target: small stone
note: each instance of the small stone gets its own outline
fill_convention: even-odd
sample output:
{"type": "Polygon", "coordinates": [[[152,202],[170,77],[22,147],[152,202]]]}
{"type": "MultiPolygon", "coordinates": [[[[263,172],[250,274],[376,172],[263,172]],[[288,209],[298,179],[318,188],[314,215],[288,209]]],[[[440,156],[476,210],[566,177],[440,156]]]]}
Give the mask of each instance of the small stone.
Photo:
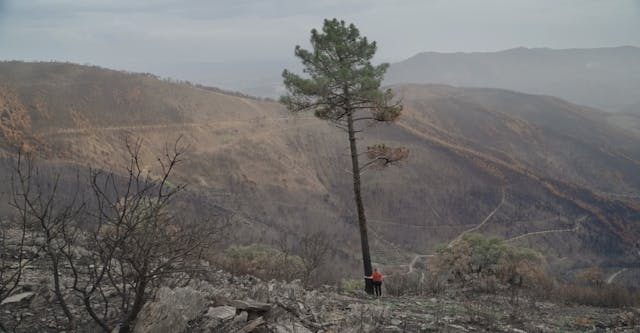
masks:
{"type": "Polygon", "coordinates": [[[448,324],[449,327],[459,330],[463,332],[469,332],[469,330],[462,326],[453,324],[448,324]]]}
{"type": "Polygon", "coordinates": [[[236,314],[236,308],[229,306],[221,306],[217,307],[210,307],[206,315],[207,317],[222,320],[220,321],[225,321],[230,320],[234,318],[236,314]]]}
{"type": "Polygon", "coordinates": [[[402,321],[398,319],[393,319],[390,321],[391,325],[396,326],[398,326],[402,324],[402,321]]]}
{"type": "Polygon", "coordinates": [[[278,333],[314,333],[301,324],[297,322],[292,322],[290,323],[279,323],[275,324],[273,328],[273,332],[278,333]]]}
{"type": "Polygon", "coordinates": [[[222,321],[218,319],[214,318],[211,318],[206,322],[205,327],[207,328],[211,331],[214,331],[215,333],[215,328],[222,324],[222,321]]]}
{"type": "Polygon", "coordinates": [[[402,332],[402,329],[398,328],[400,327],[395,326],[391,325],[393,326],[388,326],[384,327],[382,331],[385,333],[393,333],[402,332]]]}
{"type": "Polygon", "coordinates": [[[30,292],[35,290],[35,289],[34,285],[28,284],[26,284],[22,286],[22,290],[26,292],[30,292]]]}
{"type": "Polygon", "coordinates": [[[213,305],[217,306],[230,305],[231,305],[231,301],[225,296],[221,294],[217,294],[213,296],[213,305]]]}
{"type": "Polygon", "coordinates": [[[241,311],[241,313],[234,317],[233,322],[238,323],[246,323],[248,319],[248,312],[246,311],[241,311]]]}

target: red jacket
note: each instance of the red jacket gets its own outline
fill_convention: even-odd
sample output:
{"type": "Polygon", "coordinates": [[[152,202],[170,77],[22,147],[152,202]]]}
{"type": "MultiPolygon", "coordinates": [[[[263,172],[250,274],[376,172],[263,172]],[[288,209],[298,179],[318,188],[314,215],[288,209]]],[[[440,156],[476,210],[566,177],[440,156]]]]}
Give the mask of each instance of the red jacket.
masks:
{"type": "Polygon", "coordinates": [[[380,272],[374,271],[371,276],[372,280],[378,282],[378,281],[382,281],[382,274],[380,272]]]}

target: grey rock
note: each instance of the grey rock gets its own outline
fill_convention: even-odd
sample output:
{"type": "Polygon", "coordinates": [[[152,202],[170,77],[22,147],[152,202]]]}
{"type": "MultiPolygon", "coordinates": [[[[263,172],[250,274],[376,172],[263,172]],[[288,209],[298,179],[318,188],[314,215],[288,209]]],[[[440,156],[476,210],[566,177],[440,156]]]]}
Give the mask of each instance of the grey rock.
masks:
{"type": "Polygon", "coordinates": [[[220,294],[216,294],[212,296],[213,301],[213,305],[217,306],[230,305],[231,305],[231,300],[227,297],[224,295],[220,294]]]}
{"type": "Polygon", "coordinates": [[[447,326],[454,329],[458,331],[464,332],[468,332],[470,331],[466,328],[462,326],[453,324],[448,324],[447,326]]]}
{"type": "Polygon", "coordinates": [[[271,309],[271,305],[267,303],[258,302],[250,300],[235,300],[230,302],[230,305],[240,310],[243,310],[251,312],[266,312],[271,309]]]}
{"type": "Polygon", "coordinates": [[[517,333],[528,333],[525,331],[520,329],[514,328],[510,328],[512,332],[517,333]]]}
{"type": "Polygon", "coordinates": [[[391,325],[383,328],[382,332],[387,333],[393,333],[402,332],[402,328],[401,330],[398,326],[391,325]]]}
{"type": "Polygon", "coordinates": [[[239,323],[246,323],[248,319],[248,312],[246,311],[241,311],[241,313],[235,316],[233,320],[234,322],[239,323]]]}
{"type": "Polygon", "coordinates": [[[14,303],[18,303],[23,301],[27,301],[31,299],[35,294],[34,292],[25,292],[17,294],[16,294],[6,298],[0,304],[1,305],[14,303]]]}
{"type": "Polygon", "coordinates": [[[184,332],[187,328],[188,323],[202,315],[203,311],[206,307],[205,294],[188,287],[171,289],[167,288],[162,288],[158,291],[155,301],[147,304],[143,309],[140,315],[134,330],[135,333],[167,332],[184,332]]]}
{"type": "Polygon", "coordinates": [[[274,333],[314,333],[308,329],[300,323],[298,322],[294,322],[286,323],[280,322],[275,324],[272,328],[274,333]]]}
{"type": "Polygon", "coordinates": [[[225,321],[230,320],[234,318],[236,314],[236,308],[231,306],[227,306],[225,305],[223,306],[213,307],[209,308],[207,313],[206,316],[210,318],[215,319],[222,321],[225,321]]]}
{"type": "Polygon", "coordinates": [[[218,330],[217,331],[218,326],[222,325],[223,323],[221,320],[213,318],[209,318],[205,323],[204,327],[209,331],[213,332],[217,332],[218,330]]]}

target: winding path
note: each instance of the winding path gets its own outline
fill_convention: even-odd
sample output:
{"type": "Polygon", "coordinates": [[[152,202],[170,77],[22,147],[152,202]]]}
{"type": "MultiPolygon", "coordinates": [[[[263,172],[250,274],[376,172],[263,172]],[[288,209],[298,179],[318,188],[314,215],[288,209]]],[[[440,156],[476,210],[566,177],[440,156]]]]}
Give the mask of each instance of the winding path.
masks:
{"type": "MultiPolygon", "coordinates": [[[[410,264],[409,265],[408,270],[406,274],[410,274],[414,271],[414,267],[418,260],[418,259],[422,258],[433,257],[434,255],[430,254],[432,255],[415,255],[410,264]]],[[[425,279],[425,274],[423,270],[422,272],[421,270],[420,275],[419,283],[423,283],[425,279]]]]}
{"type": "MultiPolygon", "coordinates": [[[[479,229],[487,223],[498,210],[499,210],[506,200],[506,192],[504,188],[502,188],[502,198],[500,202],[480,223],[456,236],[449,244],[450,247],[454,242],[465,234],[479,229]]],[[[412,259],[407,266],[407,272],[403,273],[406,275],[413,273],[415,270],[415,266],[419,259],[422,258],[434,257],[434,254],[415,254],[412,259]]],[[[401,253],[399,247],[383,238],[369,226],[369,231],[370,229],[372,235],[380,241],[389,245],[400,255],[401,253]]],[[[420,283],[424,282],[425,276],[424,272],[420,272],[420,283]]],[[[397,224],[379,220],[374,219],[370,219],[370,221],[386,223],[393,224],[397,224]]],[[[419,227],[421,226],[414,225],[414,227],[419,227]]]]}
{"type": "Polygon", "coordinates": [[[575,224],[573,228],[567,229],[558,229],[539,231],[534,232],[526,233],[522,235],[511,238],[506,240],[508,242],[516,241],[517,240],[532,236],[539,235],[555,233],[570,232],[576,232],[579,228],[581,224],[587,217],[586,215],[578,219],[575,224]]]}
{"type": "Polygon", "coordinates": [[[613,283],[614,281],[619,275],[627,270],[627,268],[623,268],[619,270],[611,275],[606,279],[606,283],[609,284],[613,283]]]}
{"type": "Polygon", "coordinates": [[[286,116],[282,117],[276,117],[251,120],[246,120],[203,122],[193,122],[169,124],[126,125],[122,126],[80,127],[82,128],[64,128],[47,131],[38,134],[43,137],[60,135],[83,134],[91,134],[97,132],[132,131],[153,130],[174,128],[172,129],[180,128],[189,129],[187,128],[210,127],[220,127],[220,125],[228,125],[224,128],[233,129],[243,127],[259,126],[269,122],[290,121],[294,122],[302,120],[307,121],[319,121],[314,117],[297,117],[286,116]]]}
{"type": "Polygon", "coordinates": [[[506,198],[506,192],[504,188],[502,188],[502,198],[500,202],[495,208],[495,209],[488,214],[482,222],[475,226],[465,231],[464,231],[452,240],[448,245],[451,248],[452,244],[466,234],[477,230],[484,226],[501,207],[504,203],[506,198]]]}

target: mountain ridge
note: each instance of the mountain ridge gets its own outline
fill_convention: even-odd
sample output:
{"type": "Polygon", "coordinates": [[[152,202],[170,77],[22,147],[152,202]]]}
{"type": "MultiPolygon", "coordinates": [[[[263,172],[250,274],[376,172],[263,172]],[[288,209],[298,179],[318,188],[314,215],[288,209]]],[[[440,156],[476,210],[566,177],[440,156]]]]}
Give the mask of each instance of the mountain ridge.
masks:
{"type": "MultiPolygon", "coordinates": [[[[449,241],[475,225],[481,232],[499,235],[544,251],[549,256],[569,257],[576,267],[590,261],[625,268],[634,260],[632,240],[639,234],[640,202],[635,197],[614,197],[609,193],[634,194],[640,189],[637,172],[640,136],[610,124],[609,114],[553,98],[492,89],[461,88],[439,85],[405,85],[393,87],[405,103],[405,112],[397,126],[377,126],[365,131],[361,146],[381,142],[409,147],[411,158],[403,167],[363,174],[364,194],[368,209],[375,260],[397,262],[396,246],[407,254],[431,252],[437,243],[449,241]],[[565,230],[578,229],[569,236],[558,233],[535,233],[551,230],[565,230]],[[573,123],[580,128],[568,133],[565,127],[573,123]],[[433,230],[427,234],[415,230],[433,230]]],[[[358,249],[350,199],[352,195],[347,177],[344,134],[312,116],[293,116],[277,103],[224,94],[182,83],[162,81],[144,74],[116,74],[96,68],[61,64],[57,74],[52,75],[48,65],[0,63],[0,115],[16,121],[0,123],[0,147],[10,152],[18,143],[25,142],[46,161],[66,161],[118,171],[124,158],[122,137],[139,137],[146,146],[142,161],[150,166],[165,144],[181,136],[192,149],[176,180],[187,183],[199,199],[240,213],[241,223],[236,226],[236,233],[245,235],[245,242],[275,242],[282,233],[298,235],[315,228],[325,228],[330,223],[336,247],[342,250],[346,272],[358,249]]]]}
{"type": "Polygon", "coordinates": [[[458,86],[500,88],[535,94],[543,94],[557,96],[572,102],[609,111],[621,111],[627,106],[637,102],[636,90],[640,85],[640,48],[633,46],[581,49],[517,48],[495,52],[459,52],[455,53],[423,52],[391,65],[385,80],[387,84],[406,83],[437,83],[458,86]]]}

